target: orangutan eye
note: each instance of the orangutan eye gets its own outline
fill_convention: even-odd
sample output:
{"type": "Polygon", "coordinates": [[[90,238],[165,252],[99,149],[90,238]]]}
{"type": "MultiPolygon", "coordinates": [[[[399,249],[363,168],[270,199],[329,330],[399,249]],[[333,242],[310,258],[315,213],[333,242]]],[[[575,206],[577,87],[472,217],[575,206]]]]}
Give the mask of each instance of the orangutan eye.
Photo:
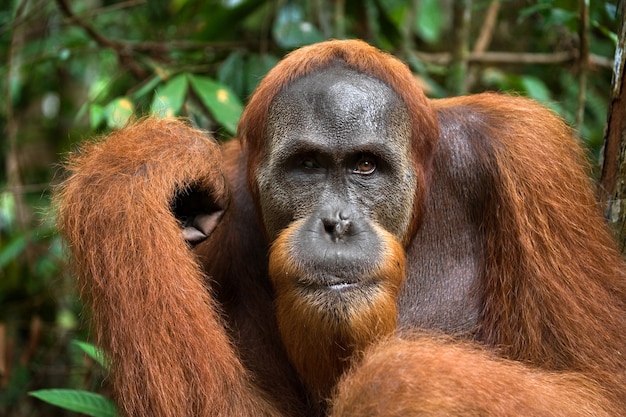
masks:
{"type": "Polygon", "coordinates": [[[303,168],[311,170],[319,169],[320,165],[317,160],[314,157],[308,156],[303,158],[302,159],[300,163],[303,168]]]}
{"type": "Polygon", "coordinates": [[[376,169],[376,160],[374,156],[370,155],[362,155],[357,162],[353,170],[353,173],[363,175],[369,175],[373,173],[376,169]]]}

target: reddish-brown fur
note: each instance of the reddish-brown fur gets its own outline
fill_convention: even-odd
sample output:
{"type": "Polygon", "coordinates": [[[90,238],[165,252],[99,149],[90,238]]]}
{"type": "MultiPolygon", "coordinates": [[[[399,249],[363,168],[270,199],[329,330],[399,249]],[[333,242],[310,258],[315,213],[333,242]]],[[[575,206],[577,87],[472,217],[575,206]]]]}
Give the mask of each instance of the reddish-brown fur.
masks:
{"type": "Polygon", "coordinates": [[[379,227],[377,232],[390,249],[390,253],[384,257],[385,261],[372,274],[375,281],[383,283],[375,293],[354,301],[347,310],[340,313],[344,319],[341,323],[336,320],[332,306],[325,305],[325,300],[312,301],[303,299],[303,295],[293,285],[292,280],[296,277],[306,275],[290,258],[288,241],[293,231],[300,226],[301,221],[296,221],[273,243],[270,254],[269,273],[276,290],[277,320],[288,352],[296,352],[290,359],[315,398],[324,399],[329,396],[338,379],[353,360],[358,360],[361,352],[376,341],[392,334],[396,330],[397,312],[396,302],[405,273],[405,257],[403,248],[395,238],[379,227]]]}
{"type": "Polygon", "coordinates": [[[146,120],[112,134],[103,142],[86,146],[80,157],[74,157],[69,167],[74,173],[61,192],[62,203],[58,215],[60,226],[71,245],[81,293],[90,308],[98,343],[104,347],[111,358],[113,383],[121,411],[130,416],[272,415],[272,408],[252,386],[250,379],[226,334],[219,310],[205,283],[204,274],[183,240],[179,225],[169,209],[175,191],[195,183],[219,200],[227,199],[227,191],[221,171],[219,147],[203,134],[175,121],[146,120]]]}
{"type": "Polygon", "coordinates": [[[366,353],[362,362],[348,377],[341,381],[331,415],[335,417],[384,415],[390,417],[419,416],[498,416],[503,417],[524,416],[547,417],[570,416],[605,417],[621,414],[604,397],[600,387],[577,373],[540,372],[516,362],[505,361],[474,345],[423,336],[412,340],[391,340],[377,345],[366,353]]]}
{"type": "Polygon", "coordinates": [[[585,154],[572,138],[571,130],[554,115],[529,100],[513,100],[486,94],[473,97],[458,98],[434,102],[435,107],[440,109],[471,104],[484,119],[476,128],[482,136],[497,139],[495,150],[498,172],[495,188],[501,191],[488,209],[496,217],[486,226],[488,230],[488,248],[483,282],[485,295],[479,338],[506,357],[548,369],[581,371],[601,380],[622,411],[626,406],[626,361],[623,355],[626,339],[622,330],[626,326],[624,286],[626,270],[604,223],[587,176],[585,154]]]}
{"type": "MultiPolygon", "coordinates": [[[[70,176],[59,192],[59,227],[71,247],[82,296],[92,314],[95,334],[113,362],[112,381],[121,411],[128,416],[192,416],[313,415],[319,413],[290,364],[279,334],[274,301],[278,310],[298,301],[295,293],[287,291],[281,304],[281,283],[276,281],[276,295],[268,276],[268,247],[259,224],[257,191],[247,173],[253,172],[263,149],[263,136],[269,104],[281,86],[336,59],[344,59],[349,65],[380,78],[398,92],[412,115],[416,172],[421,172],[418,205],[435,193],[427,188],[432,168],[446,166],[446,156],[437,153],[437,139],[461,130],[477,144],[479,164],[490,179],[483,204],[486,251],[481,252],[480,309],[474,344],[424,335],[389,334],[397,310],[387,300],[373,311],[384,324],[372,336],[370,324],[351,322],[347,336],[355,341],[351,359],[329,350],[319,360],[353,359],[352,368],[344,377],[331,401],[334,415],[560,415],[585,416],[626,415],[626,294],[624,264],[615,249],[593,197],[582,152],[563,122],[546,110],[528,100],[489,94],[427,102],[405,65],[359,41],[333,41],[296,51],[264,79],[242,117],[240,138],[220,148],[203,134],[176,120],[146,119],[110,135],[105,141],[88,145],[69,162],[70,176]],[[176,194],[190,186],[210,196],[225,214],[212,235],[192,252],[186,243],[171,209],[176,194]],[[380,346],[373,341],[388,336],[380,346]]],[[[424,209],[416,205],[413,224],[405,242],[407,270],[420,268],[414,260],[410,238],[418,234],[424,209]]],[[[326,374],[304,371],[301,377],[325,388],[336,378],[335,365],[321,366],[326,374]]],[[[277,242],[274,262],[287,272],[294,267],[277,242]]],[[[296,325],[286,343],[306,343],[312,335],[296,325]]],[[[331,336],[326,322],[311,322],[319,334],[331,336]]],[[[280,326],[290,326],[289,316],[278,313],[280,326]]],[[[399,254],[385,258],[393,271],[392,260],[402,258],[399,254]]],[[[299,310],[299,320],[306,320],[306,310],[299,310]]]]}

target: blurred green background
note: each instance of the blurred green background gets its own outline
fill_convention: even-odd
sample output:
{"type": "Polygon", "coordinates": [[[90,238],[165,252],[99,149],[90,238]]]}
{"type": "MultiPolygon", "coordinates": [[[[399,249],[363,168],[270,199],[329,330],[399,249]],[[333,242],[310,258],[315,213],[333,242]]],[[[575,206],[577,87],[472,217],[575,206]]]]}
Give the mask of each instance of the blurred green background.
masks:
{"type": "Polygon", "coordinates": [[[152,113],[188,116],[192,122],[226,141],[234,132],[244,103],[261,78],[284,54],[299,46],[331,38],[361,38],[403,59],[411,68],[429,96],[438,97],[493,90],[531,96],[552,108],[578,129],[592,160],[596,163],[606,121],[617,27],[616,2],[564,0],[519,1],[351,0],[268,1],[256,0],[127,0],[4,0],[0,8],[0,225],[0,416],[71,415],[27,395],[32,390],[58,387],[87,389],[107,394],[106,380],[97,364],[70,341],[90,339],[71,273],[65,264],[63,245],[55,231],[50,198],[53,187],[63,179],[62,159],[78,142],[123,125],[130,117],[152,113]]]}

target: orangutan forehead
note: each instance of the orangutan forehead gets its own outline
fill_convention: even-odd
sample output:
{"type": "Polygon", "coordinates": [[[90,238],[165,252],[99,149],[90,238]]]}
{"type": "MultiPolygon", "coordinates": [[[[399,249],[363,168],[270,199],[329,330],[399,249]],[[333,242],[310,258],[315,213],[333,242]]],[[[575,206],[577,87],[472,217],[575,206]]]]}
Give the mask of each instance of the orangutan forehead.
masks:
{"type": "Polygon", "coordinates": [[[350,136],[353,140],[360,136],[364,141],[370,138],[383,138],[387,141],[401,140],[406,146],[410,133],[410,123],[408,111],[398,94],[382,81],[372,76],[355,70],[340,64],[335,64],[301,77],[280,91],[274,100],[270,108],[266,133],[267,145],[272,146],[272,138],[284,138],[296,135],[316,135],[333,136],[340,143],[350,136]]]}
{"type": "Polygon", "coordinates": [[[296,80],[281,90],[274,100],[274,103],[288,103],[292,105],[305,105],[322,114],[330,112],[338,117],[348,118],[363,113],[368,117],[361,117],[372,119],[383,116],[390,109],[406,108],[397,93],[383,81],[372,76],[349,67],[340,61],[336,61],[329,66],[319,69],[296,80]]]}

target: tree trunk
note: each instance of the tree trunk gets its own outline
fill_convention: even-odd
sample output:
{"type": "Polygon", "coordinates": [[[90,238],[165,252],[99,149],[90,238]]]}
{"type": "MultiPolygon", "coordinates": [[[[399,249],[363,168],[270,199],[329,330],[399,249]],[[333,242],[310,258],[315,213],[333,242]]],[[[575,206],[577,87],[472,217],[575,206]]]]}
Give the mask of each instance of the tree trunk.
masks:
{"type": "Polygon", "coordinates": [[[611,96],[602,153],[602,170],[600,182],[600,200],[606,202],[606,210],[608,222],[620,246],[622,254],[626,254],[626,73],[625,69],[626,59],[626,26],[625,21],[626,11],[622,12],[618,44],[616,49],[611,96]]]}

